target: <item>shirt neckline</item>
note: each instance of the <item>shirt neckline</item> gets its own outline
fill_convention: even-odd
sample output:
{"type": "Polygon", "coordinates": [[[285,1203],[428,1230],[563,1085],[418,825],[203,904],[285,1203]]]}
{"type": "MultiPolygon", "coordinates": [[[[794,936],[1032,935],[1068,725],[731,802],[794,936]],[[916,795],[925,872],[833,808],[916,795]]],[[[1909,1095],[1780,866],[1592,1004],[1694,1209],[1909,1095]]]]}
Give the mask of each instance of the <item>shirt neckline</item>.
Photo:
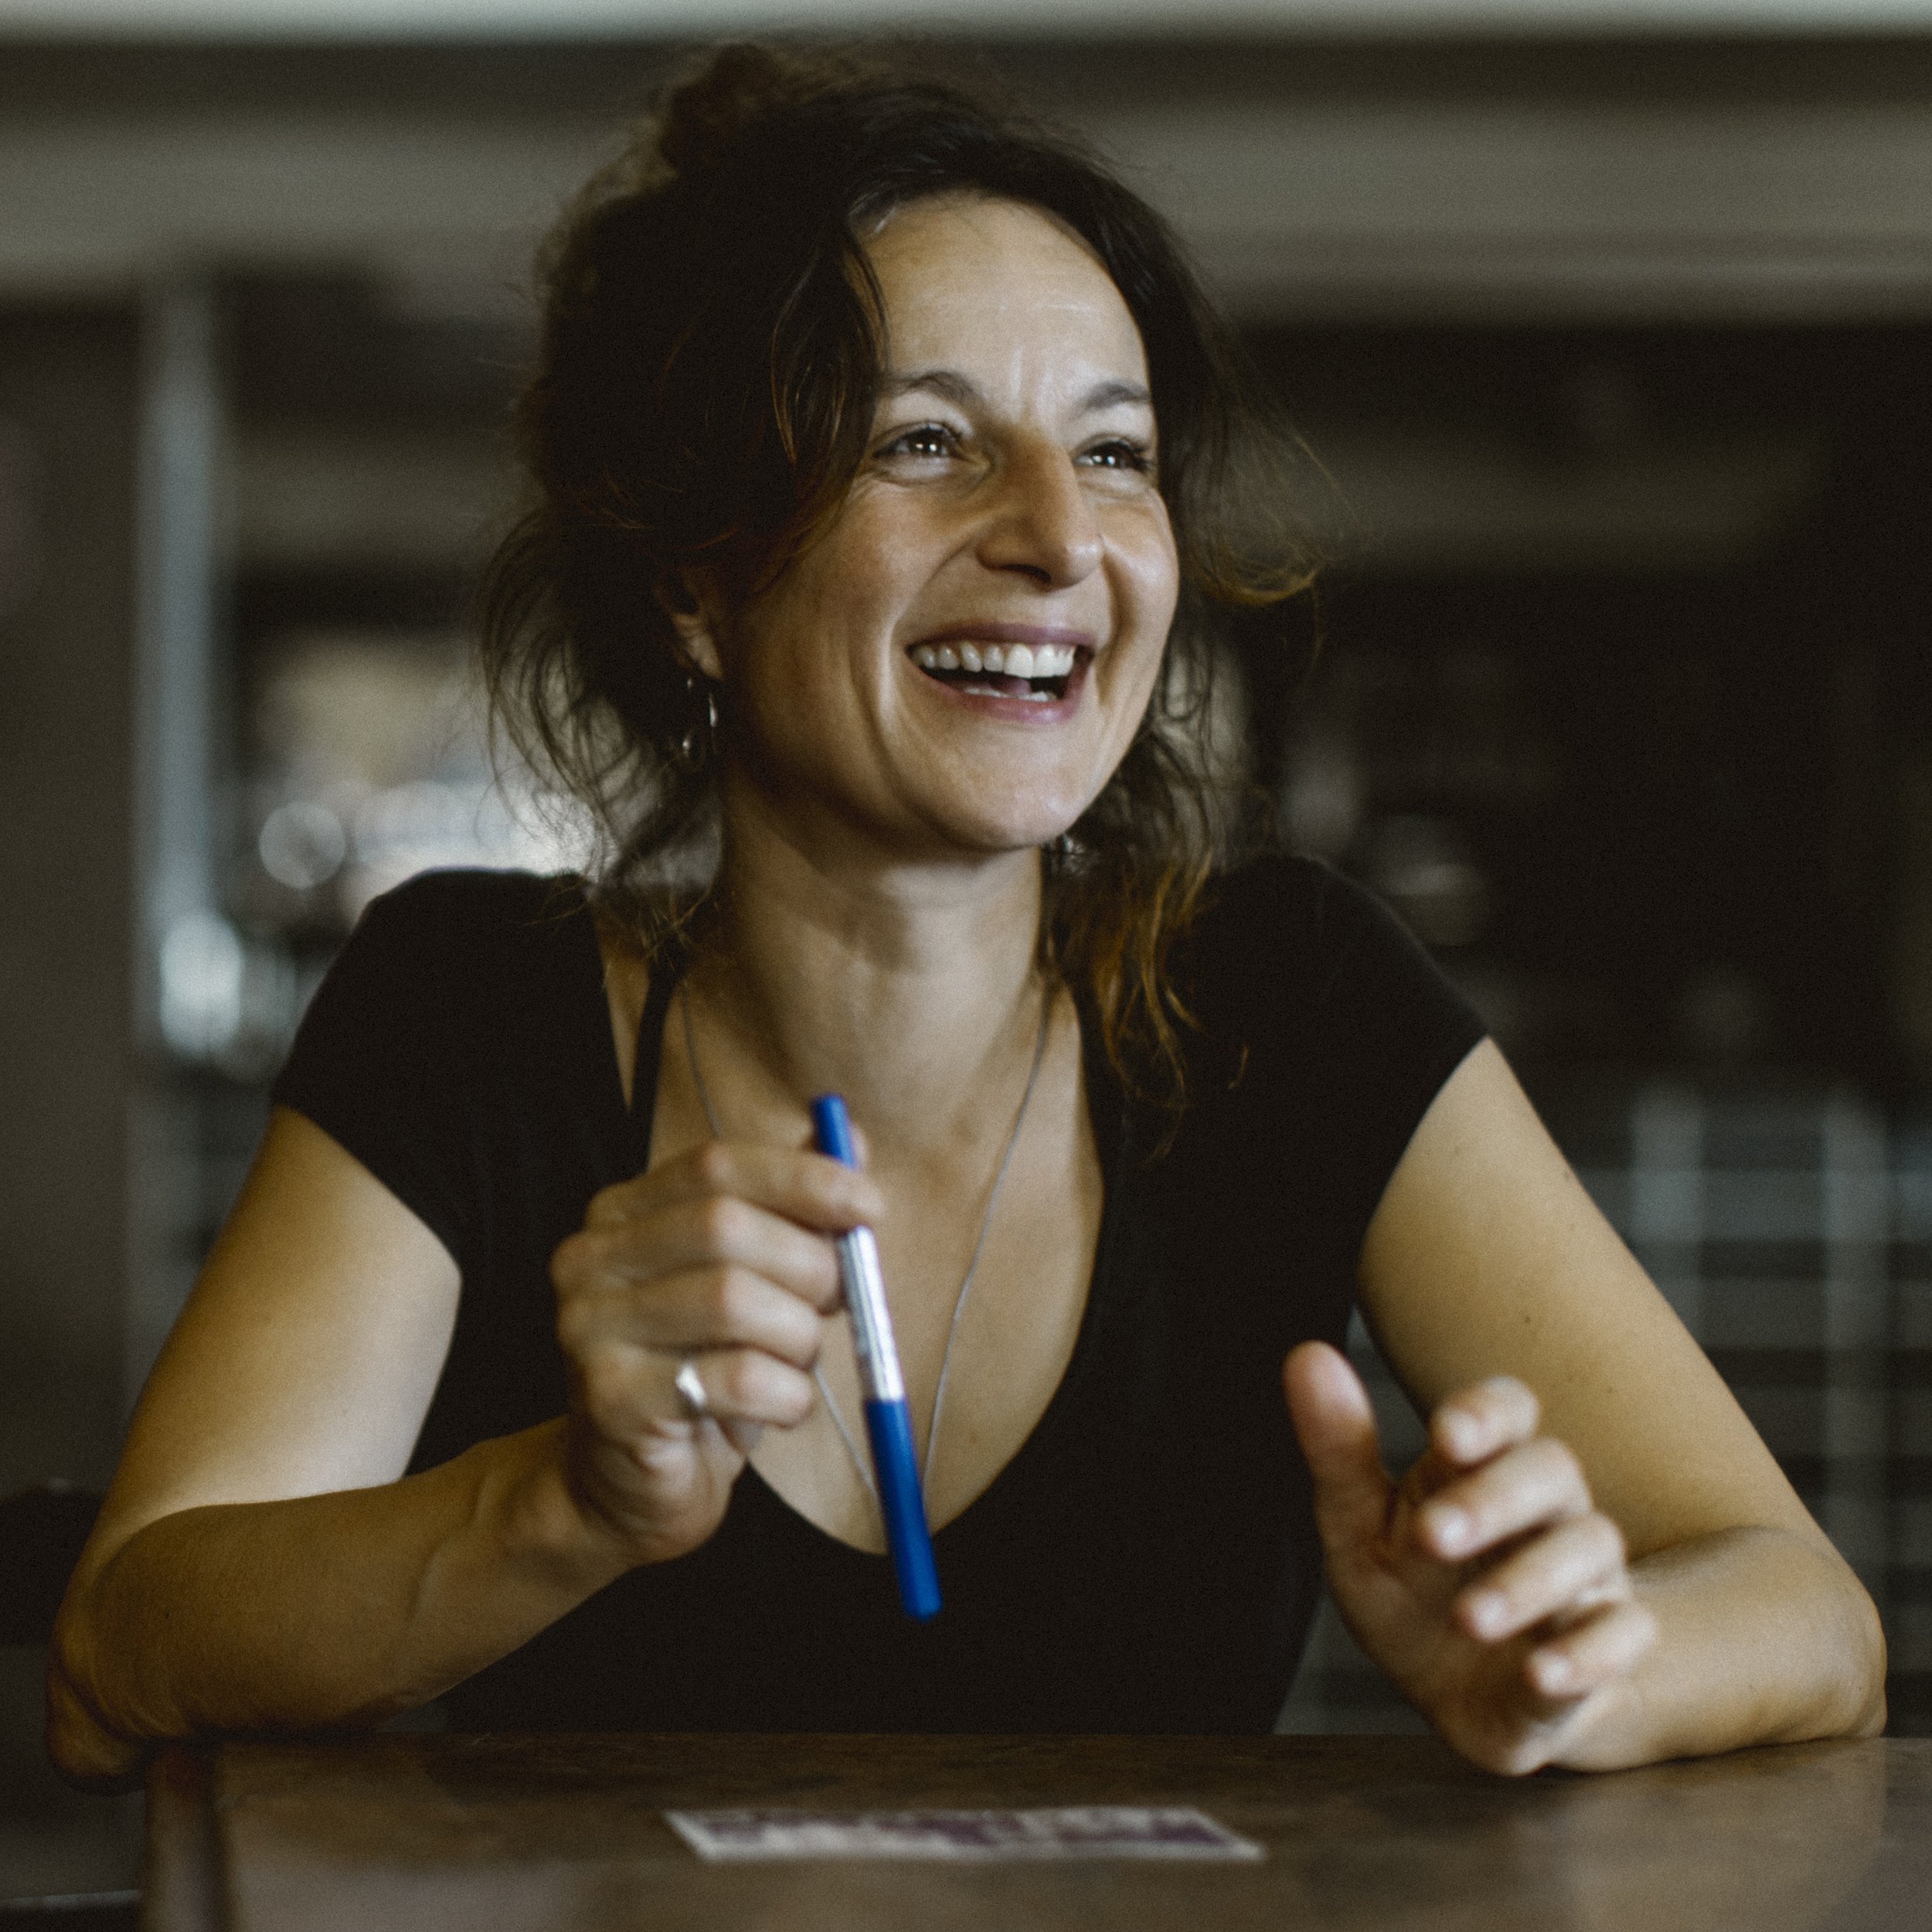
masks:
{"type": "MultiPolygon", "coordinates": [[[[1064,1418],[1088,1378],[1098,1346],[1097,1311],[1114,1273],[1114,1258],[1123,1211],[1125,1176],[1138,1139],[1124,1091],[1097,1041],[1100,1031],[1077,994],[1084,1082],[1090,1120],[1100,1155],[1104,1202],[1093,1262],[1073,1346],[1058,1383],[1032,1427],[985,1487],[933,1535],[935,1544],[961,1541],[954,1533],[971,1519],[982,1519],[998,1493],[1012,1492],[1043,1451],[1039,1446],[1065,1427],[1064,1418]]],[[[636,1173],[648,1165],[665,1023],[686,957],[675,937],[661,950],[651,974],[633,1053],[631,1090],[628,1107],[609,1022],[601,947],[595,918],[586,898],[583,922],[594,968],[590,981],[601,1026],[607,1095],[624,1121],[636,1173]]],[[[746,1490],[832,1551],[862,1563],[885,1565],[887,1554],[864,1550],[829,1532],[794,1507],[747,1462],[736,1486],[726,1520],[740,1507],[746,1490]]]]}

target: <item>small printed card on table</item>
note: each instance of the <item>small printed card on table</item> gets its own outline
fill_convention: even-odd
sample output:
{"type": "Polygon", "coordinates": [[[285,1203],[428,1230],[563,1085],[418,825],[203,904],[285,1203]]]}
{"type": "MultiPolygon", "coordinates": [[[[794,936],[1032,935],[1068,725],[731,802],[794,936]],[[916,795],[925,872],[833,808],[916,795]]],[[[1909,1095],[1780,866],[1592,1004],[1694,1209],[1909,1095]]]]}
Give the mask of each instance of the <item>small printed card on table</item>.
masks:
{"type": "Polygon", "coordinates": [[[833,1812],[785,1808],[668,1811],[663,1815],[674,1831],[702,1859],[719,1862],[854,1859],[977,1861],[1111,1859],[1256,1861],[1265,1856],[1262,1849],[1194,1808],[1104,1806],[1033,1809],[932,1809],[894,1811],[833,1812]]]}

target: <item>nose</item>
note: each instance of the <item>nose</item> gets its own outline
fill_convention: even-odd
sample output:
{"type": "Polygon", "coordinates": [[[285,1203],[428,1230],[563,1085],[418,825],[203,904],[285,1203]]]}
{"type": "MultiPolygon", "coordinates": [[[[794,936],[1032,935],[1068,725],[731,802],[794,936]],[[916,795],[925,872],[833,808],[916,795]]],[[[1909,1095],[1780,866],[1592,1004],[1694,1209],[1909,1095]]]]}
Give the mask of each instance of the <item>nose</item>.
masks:
{"type": "Polygon", "coordinates": [[[1078,583],[1100,566],[1104,540],[1097,519],[1072,459],[1063,448],[1042,446],[1015,452],[1005,464],[979,546],[980,560],[990,570],[1021,572],[1047,588],[1063,588],[1078,583]]]}

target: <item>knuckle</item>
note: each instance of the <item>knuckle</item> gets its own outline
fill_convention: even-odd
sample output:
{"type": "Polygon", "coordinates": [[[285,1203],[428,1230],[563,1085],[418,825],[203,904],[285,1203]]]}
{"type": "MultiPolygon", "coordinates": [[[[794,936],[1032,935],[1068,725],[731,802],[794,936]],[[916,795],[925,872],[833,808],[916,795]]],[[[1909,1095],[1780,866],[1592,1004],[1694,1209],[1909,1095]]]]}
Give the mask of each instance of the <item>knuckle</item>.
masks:
{"type": "Polygon", "coordinates": [[[622,1352],[608,1347],[592,1349],[578,1359],[577,1379],[582,1408],[592,1416],[607,1418],[627,1407],[633,1383],[632,1366],[622,1352]]]}
{"type": "Polygon", "coordinates": [[[718,1254],[730,1253],[743,1244],[747,1231],[748,1211],[739,1200],[727,1195],[713,1194],[700,1204],[697,1216],[699,1236],[709,1252],[718,1254]]]}
{"type": "Polygon", "coordinates": [[[719,1400],[736,1413],[758,1408],[764,1380],[760,1359],[754,1351],[741,1348],[729,1352],[722,1357],[717,1380],[719,1400]]]}
{"type": "Polygon", "coordinates": [[[725,1143],[709,1139],[699,1146],[691,1156],[692,1172],[696,1179],[706,1192],[715,1195],[724,1192],[732,1179],[733,1162],[725,1143]]]}
{"type": "Polygon", "coordinates": [[[721,1340],[745,1340],[753,1324],[758,1298],[757,1281],[747,1270],[727,1264],[713,1270],[708,1279],[706,1293],[707,1313],[721,1340]]]}
{"type": "Polygon", "coordinates": [[[743,1406],[753,1393],[751,1372],[747,1349],[736,1349],[717,1352],[709,1379],[716,1401],[735,1409],[743,1406]]]}

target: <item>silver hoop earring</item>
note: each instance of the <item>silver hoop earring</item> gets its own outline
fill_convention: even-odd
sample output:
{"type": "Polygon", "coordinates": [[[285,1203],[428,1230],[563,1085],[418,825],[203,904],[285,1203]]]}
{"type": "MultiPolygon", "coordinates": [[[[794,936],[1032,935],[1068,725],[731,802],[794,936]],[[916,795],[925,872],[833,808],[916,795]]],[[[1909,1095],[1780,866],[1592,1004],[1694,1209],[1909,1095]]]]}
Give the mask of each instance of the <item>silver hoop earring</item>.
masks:
{"type": "Polygon", "coordinates": [[[699,718],[686,726],[678,742],[679,758],[687,767],[695,769],[708,760],[715,750],[720,717],[715,685],[694,673],[686,673],[685,686],[689,711],[699,713],[699,718]],[[699,706],[701,685],[702,688],[702,703],[699,706]]]}

